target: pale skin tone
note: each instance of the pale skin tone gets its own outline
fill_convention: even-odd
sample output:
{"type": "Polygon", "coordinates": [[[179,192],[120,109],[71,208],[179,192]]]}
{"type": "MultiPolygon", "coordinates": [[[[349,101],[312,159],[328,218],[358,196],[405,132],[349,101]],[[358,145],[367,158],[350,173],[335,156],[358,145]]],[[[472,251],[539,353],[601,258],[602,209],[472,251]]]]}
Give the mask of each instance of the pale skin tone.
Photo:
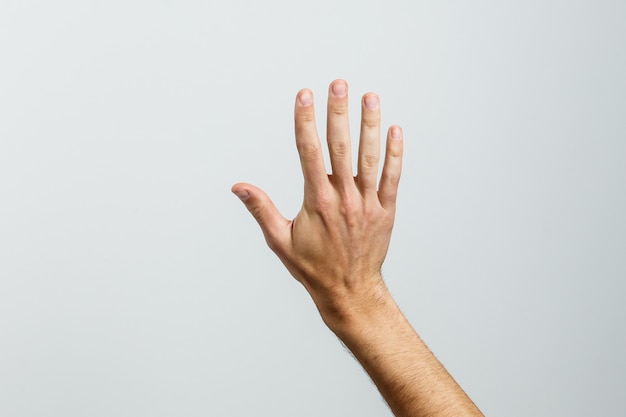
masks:
{"type": "Polygon", "coordinates": [[[305,89],[298,92],[295,104],[295,136],[304,178],[304,197],[301,210],[292,221],[283,217],[262,189],[246,183],[235,184],[232,190],[244,203],[259,224],[267,242],[289,271],[308,291],[326,324],[352,352],[370,376],[397,417],[445,416],[482,416],[482,414],[425,345],[398,308],[382,280],[381,267],[387,253],[394,221],[397,191],[401,172],[403,137],[400,126],[391,126],[387,131],[382,173],[378,180],[378,170],[380,159],[380,107],[378,97],[372,93],[364,94],[361,103],[361,126],[358,156],[357,176],[353,174],[347,103],[348,86],[344,80],[335,80],[329,87],[327,109],[327,141],[333,173],[328,175],[324,163],[321,143],[316,128],[312,91],[305,89]]]}

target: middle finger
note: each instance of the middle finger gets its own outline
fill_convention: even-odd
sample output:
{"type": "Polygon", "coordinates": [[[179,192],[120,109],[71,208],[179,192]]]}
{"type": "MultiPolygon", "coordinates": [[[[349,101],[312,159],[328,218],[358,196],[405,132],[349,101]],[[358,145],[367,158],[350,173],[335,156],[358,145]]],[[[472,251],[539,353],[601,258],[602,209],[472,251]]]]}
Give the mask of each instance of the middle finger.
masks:
{"type": "Polygon", "coordinates": [[[350,139],[348,109],[348,88],[347,83],[343,80],[337,80],[330,84],[328,95],[327,120],[327,139],[332,169],[332,176],[333,182],[343,188],[350,184],[354,184],[354,179],[352,169],[352,161],[350,139]]]}

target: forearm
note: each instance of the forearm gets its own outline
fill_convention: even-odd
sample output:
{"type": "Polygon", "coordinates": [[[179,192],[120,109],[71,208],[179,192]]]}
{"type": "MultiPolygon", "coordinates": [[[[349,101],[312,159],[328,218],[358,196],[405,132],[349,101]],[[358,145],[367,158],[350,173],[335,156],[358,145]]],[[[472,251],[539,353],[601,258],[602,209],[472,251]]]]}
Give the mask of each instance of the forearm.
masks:
{"type": "Polygon", "coordinates": [[[422,341],[401,312],[384,286],[372,293],[370,302],[361,296],[356,308],[347,300],[340,302],[328,311],[321,313],[325,321],[356,357],[370,376],[396,416],[400,417],[437,416],[482,416],[482,414],[434,356],[422,341]]]}

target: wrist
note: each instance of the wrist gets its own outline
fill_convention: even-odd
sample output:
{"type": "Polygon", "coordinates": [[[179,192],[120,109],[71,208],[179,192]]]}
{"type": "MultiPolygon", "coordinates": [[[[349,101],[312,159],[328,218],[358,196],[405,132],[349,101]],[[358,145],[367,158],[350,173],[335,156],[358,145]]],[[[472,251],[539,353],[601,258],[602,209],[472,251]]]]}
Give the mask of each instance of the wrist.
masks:
{"type": "Polygon", "coordinates": [[[373,284],[368,286],[362,285],[355,291],[344,289],[330,296],[322,297],[313,297],[322,318],[326,325],[345,343],[354,338],[366,336],[382,326],[386,326],[391,320],[396,321],[399,317],[403,317],[398,307],[379,275],[378,280],[373,284]]]}

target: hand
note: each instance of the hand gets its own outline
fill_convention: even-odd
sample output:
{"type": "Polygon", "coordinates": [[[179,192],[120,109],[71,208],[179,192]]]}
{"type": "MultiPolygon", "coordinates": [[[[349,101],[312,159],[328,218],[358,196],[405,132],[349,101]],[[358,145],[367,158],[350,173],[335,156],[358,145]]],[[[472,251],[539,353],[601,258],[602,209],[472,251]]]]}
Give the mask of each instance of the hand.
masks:
{"type": "Polygon", "coordinates": [[[341,80],[335,80],[329,88],[327,137],[333,174],[328,175],[324,166],[321,145],[316,131],[312,92],[306,89],[298,93],[295,106],[295,125],[296,141],[305,181],[303,206],[297,216],[291,221],[282,216],[266,194],[257,187],[242,183],[233,185],[232,190],[243,202],[258,222],[270,247],[279,257],[294,277],[308,290],[326,323],[352,352],[370,376],[397,417],[446,416],[483,416],[480,412],[424,344],[403,315],[383,283],[380,270],[388,249],[394,219],[396,194],[401,171],[402,133],[400,127],[392,126],[387,133],[386,150],[381,179],[377,182],[379,160],[380,118],[378,97],[370,92],[363,96],[357,175],[352,174],[347,101],[347,84],[341,80]]]}
{"type": "Polygon", "coordinates": [[[380,271],[387,252],[394,220],[396,195],[401,172],[402,132],[399,126],[393,126],[387,131],[386,150],[381,177],[378,182],[378,171],[380,156],[380,111],[378,97],[372,93],[364,94],[361,103],[362,110],[357,175],[353,176],[349,128],[347,85],[344,80],[336,80],[329,86],[327,112],[327,139],[333,173],[328,176],[324,163],[321,145],[316,129],[312,91],[304,89],[298,93],[295,105],[295,136],[304,178],[304,198],[302,208],[296,217],[290,221],[281,215],[265,192],[250,184],[241,183],[233,185],[232,190],[241,199],[260,225],[268,245],[278,256],[290,272],[310,293],[324,320],[332,329],[352,315],[364,312],[387,293],[380,271]]]}

